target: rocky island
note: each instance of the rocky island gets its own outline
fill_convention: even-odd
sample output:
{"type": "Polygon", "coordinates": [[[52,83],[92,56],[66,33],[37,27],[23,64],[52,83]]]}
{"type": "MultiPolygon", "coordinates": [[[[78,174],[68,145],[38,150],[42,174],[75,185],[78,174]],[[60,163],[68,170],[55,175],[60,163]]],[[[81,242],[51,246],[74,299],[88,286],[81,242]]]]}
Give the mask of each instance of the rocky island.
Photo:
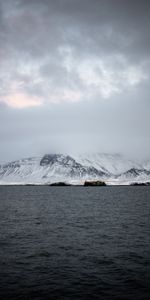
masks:
{"type": "Polygon", "coordinates": [[[98,180],[96,181],[86,181],[84,182],[84,186],[106,186],[106,183],[103,181],[98,180]]]}

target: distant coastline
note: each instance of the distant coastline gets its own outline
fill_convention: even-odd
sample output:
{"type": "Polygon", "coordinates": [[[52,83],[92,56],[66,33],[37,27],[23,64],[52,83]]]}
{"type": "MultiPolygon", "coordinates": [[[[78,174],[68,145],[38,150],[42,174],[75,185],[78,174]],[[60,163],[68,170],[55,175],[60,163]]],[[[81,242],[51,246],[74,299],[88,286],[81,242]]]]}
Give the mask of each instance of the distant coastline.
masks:
{"type": "Polygon", "coordinates": [[[44,183],[25,183],[12,183],[0,184],[0,186],[40,186],[47,187],[45,186],[54,187],[117,187],[122,186],[127,187],[132,186],[130,187],[143,186],[150,186],[150,182],[139,182],[141,183],[135,182],[127,184],[106,184],[106,183],[102,181],[103,182],[97,181],[86,181],[82,184],[72,184],[64,182],[57,182],[44,184],[44,183]]]}

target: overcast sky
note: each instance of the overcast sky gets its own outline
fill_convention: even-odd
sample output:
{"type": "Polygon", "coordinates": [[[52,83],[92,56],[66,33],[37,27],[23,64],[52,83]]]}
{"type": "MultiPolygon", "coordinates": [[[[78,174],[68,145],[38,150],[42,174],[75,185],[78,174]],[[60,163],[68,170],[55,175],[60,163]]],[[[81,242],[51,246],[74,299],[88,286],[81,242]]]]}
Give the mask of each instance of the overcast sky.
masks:
{"type": "Polygon", "coordinates": [[[138,155],[144,157],[150,156],[150,36],[150,0],[32,0],[0,0],[0,162],[4,162],[30,156],[42,155],[46,153],[57,152],[75,153],[80,152],[120,152],[138,155]]]}

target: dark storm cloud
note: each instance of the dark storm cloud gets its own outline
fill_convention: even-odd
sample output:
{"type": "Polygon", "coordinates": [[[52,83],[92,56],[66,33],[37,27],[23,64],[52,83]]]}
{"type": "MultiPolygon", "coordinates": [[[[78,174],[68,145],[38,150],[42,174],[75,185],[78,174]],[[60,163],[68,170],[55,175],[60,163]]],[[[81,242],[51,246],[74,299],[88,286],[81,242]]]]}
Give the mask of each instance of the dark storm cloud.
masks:
{"type": "MultiPolygon", "coordinates": [[[[44,36],[50,36],[52,30],[54,39],[50,39],[52,43],[70,42],[78,48],[78,46],[93,45],[96,47],[91,50],[97,50],[99,55],[99,50],[103,49],[108,52],[113,51],[117,51],[116,46],[118,46],[118,50],[125,52],[129,50],[136,52],[127,54],[142,54],[142,52],[149,54],[149,50],[148,49],[150,41],[149,37],[150,13],[150,4],[148,0],[142,1],[134,0],[130,1],[118,0],[91,0],[89,1],[85,0],[81,1],[75,0],[60,1],[21,1],[20,4],[28,14],[30,10],[36,12],[35,14],[31,14],[31,21],[34,31],[36,24],[35,19],[33,22],[33,16],[38,17],[37,23],[41,26],[39,33],[44,29],[44,36]],[[105,47],[109,45],[106,49],[105,47]]],[[[22,20],[23,23],[30,22],[30,17],[27,19],[22,20]]]]}
{"type": "Polygon", "coordinates": [[[149,31],[150,25],[150,2],[145,0],[141,1],[135,0],[54,0],[29,0],[0,0],[0,123],[1,161],[33,154],[40,154],[50,151],[110,151],[137,150],[140,154],[149,152],[150,146],[150,141],[148,129],[150,125],[149,116],[150,108],[149,97],[150,35],[149,31]]]}
{"type": "MultiPolygon", "coordinates": [[[[45,97],[44,91],[55,94],[56,83],[59,79],[59,87],[57,87],[61,94],[63,88],[67,88],[71,87],[73,91],[86,86],[86,76],[83,81],[82,73],[86,73],[87,69],[78,70],[77,66],[86,65],[88,61],[94,60],[96,65],[98,60],[102,60],[106,66],[106,60],[111,68],[106,67],[100,68],[100,73],[104,71],[112,72],[114,68],[118,70],[117,79],[121,78],[120,69],[126,69],[127,65],[131,64],[135,69],[136,63],[140,69],[141,65],[146,63],[149,58],[149,27],[150,23],[149,12],[149,1],[115,1],[67,1],[39,1],[1,1],[2,5],[1,56],[2,67],[3,93],[9,84],[14,91],[14,86],[28,93],[41,94],[45,97]]],[[[99,71],[94,68],[94,72],[99,76],[99,71]]],[[[56,99],[60,96],[56,94],[56,99]]],[[[119,81],[117,85],[121,85],[119,81]]]]}

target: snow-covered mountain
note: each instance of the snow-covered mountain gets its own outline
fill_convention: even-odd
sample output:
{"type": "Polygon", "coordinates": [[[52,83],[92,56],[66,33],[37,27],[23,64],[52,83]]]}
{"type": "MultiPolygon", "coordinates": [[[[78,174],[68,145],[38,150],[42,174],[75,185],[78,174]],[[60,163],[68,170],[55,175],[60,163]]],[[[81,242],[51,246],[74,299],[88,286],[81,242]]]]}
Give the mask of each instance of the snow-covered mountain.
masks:
{"type": "Polygon", "coordinates": [[[62,181],[81,184],[86,180],[104,180],[111,184],[128,184],[134,182],[141,182],[150,181],[150,162],[136,162],[128,159],[120,155],[116,154],[111,155],[109,154],[91,154],[75,156],[71,156],[62,154],[47,154],[42,157],[38,157],[28,158],[5,164],[0,166],[0,184],[25,184],[29,183],[40,184],[49,184],[55,182],[62,181]]]}
{"type": "Polygon", "coordinates": [[[115,175],[118,175],[127,171],[132,168],[136,168],[140,169],[143,168],[143,162],[134,161],[129,159],[125,157],[120,154],[110,154],[100,153],[96,153],[94,154],[89,154],[81,155],[74,157],[79,162],[84,165],[88,166],[92,166],[99,170],[106,172],[108,172],[115,175]]]}

